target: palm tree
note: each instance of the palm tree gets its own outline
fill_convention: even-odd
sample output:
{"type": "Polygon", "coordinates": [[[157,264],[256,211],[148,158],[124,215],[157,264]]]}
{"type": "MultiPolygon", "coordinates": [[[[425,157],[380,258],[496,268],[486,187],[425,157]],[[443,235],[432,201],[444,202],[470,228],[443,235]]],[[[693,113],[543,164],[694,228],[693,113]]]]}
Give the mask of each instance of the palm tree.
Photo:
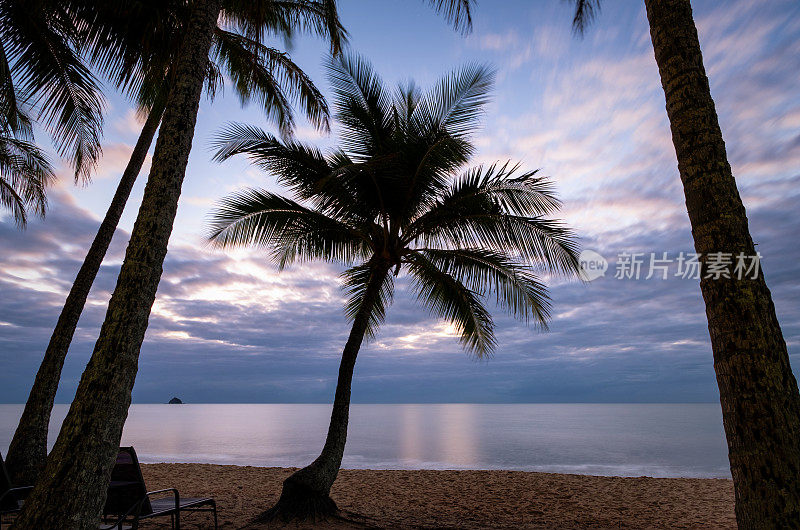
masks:
{"type": "MultiPolygon", "coordinates": [[[[82,376],[74,399],[46,465],[15,524],[24,529],[57,528],[90,528],[95,525],[105,499],[107,484],[119,444],[138,367],[138,357],[161,274],[191,147],[203,85],[208,75],[208,61],[218,17],[240,9],[252,14],[246,20],[263,21],[266,9],[274,2],[245,0],[194,0],[191,4],[191,15],[185,31],[155,149],[151,170],[143,199],[114,291],[92,356],[82,376]]],[[[453,24],[467,24],[471,0],[430,0],[434,7],[448,15],[453,24]]],[[[251,38],[258,37],[257,24],[243,25],[251,38]]],[[[322,0],[333,7],[335,0],[322,0]]]]}
{"type": "MultiPolygon", "coordinates": [[[[7,454],[7,466],[15,484],[33,484],[46,459],[48,425],[64,361],[84,306],[161,120],[188,13],[185,4],[161,1],[156,4],[139,6],[127,1],[124,5],[100,4],[92,18],[94,25],[87,28],[87,38],[95,42],[87,54],[114,82],[134,99],[140,114],[147,117],[111,203],[72,286],[58,319],[7,454]],[[122,27],[118,34],[99,34],[122,27]],[[110,38],[118,45],[112,47],[107,46],[110,38]]],[[[328,110],[326,102],[312,82],[287,54],[246,36],[229,31],[225,23],[215,29],[207,86],[210,97],[223,82],[222,72],[226,72],[243,104],[256,99],[284,135],[290,135],[295,123],[290,100],[299,102],[309,120],[322,129],[328,129],[328,110]]],[[[291,0],[282,3],[277,13],[270,13],[263,29],[289,38],[298,25],[329,37],[332,51],[339,51],[345,35],[335,12],[324,2],[291,0]]],[[[247,13],[238,15],[246,21],[247,13]]]]}
{"type": "Polygon", "coordinates": [[[21,2],[17,0],[0,0],[0,98],[2,105],[0,109],[6,120],[16,121],[15,116],[26,113],[26,108],[37,108],[37,119],[47,128],[60,155],[69,157],[75,170],[75,177],[87,180],[100,153],[100,141],[102,126],[103,99],[96,79],[82,61],[76,49],[81,43],[72,14],[66,3],[49,0],[33,2],[21,2]]]}
{"type": "Polygon", "coordinates": [[[533,272],[572,274],[577,270],[576,247],[570,231],[546,216],[560,207],[547,180],[532,172],[518,172],[519,166],[500,165],[472,168],[456,176],[474,150],[469,138],[487,100],[494,73],[482,66],[468,66],[444,78],[425,94],[412,85],[389,89],[362,58],[344,57],[329,63],[342,148],[325,157],[313,147],[294,142],[282,142],[258,129],[234,124],[221,135],[217,160],[243,153],[291,189],[297,201],[253,188],[225,198],[213,215],[211,241],[223,248],[254,244],[268,250],[280,269],[295,261],[318,259],[347,265],[343,279],[349,298],[345,311],[354,323],[343,351],[329,430],[322,453],[314,462],[286,479],[279,502],[265,516],[288,519],[329,514],[337,509],[329,494],[341,464],[345,445],[353,370],[361,343],[375,334],[392,298],[394,279],[403,269],[411,277],[411,287],[424,307],[459,330],[463,346],[480,358],[490,355],[496,344],[492,317],[483,302],[492,293],[499,305],[513,315],[546,327],[550,303],[545,286],[533,272]]]}
{"type": "MultiPolygon", "coordinates": [[[[759,269],[756,278],[702,279],[700,285],[705,304],[736,496],[736,516],[739,528],[795,528],[800,518],[800,394],[790,364],[787,348],[763,272],[759,269]]],[[[721,252],[736,256],[757,256],[745,212],[729,162],[704,66],[690,0],[644,0],[655,57],[659,70],[696,250],[704,264],[711,254],[721,252]]],[[[576,5],[574,28],[581,34],[599,8],[600,0],[573,0],[576,5]]]]}
{"type": "Polygon", "coordinates": [[[16,522],[17,527],[25,529],[54,528],[90,528],[96,526],[105,498],[105,492],[130,401],[140,348],[161,273],[191,146],[203,86],[208,70],[208,56],[221,7],[221,0],[197,0],[193,5],[156,145],[150,175],[116,286],[92,356],[83,374],[74,399],[46,465],[16,522]]]}

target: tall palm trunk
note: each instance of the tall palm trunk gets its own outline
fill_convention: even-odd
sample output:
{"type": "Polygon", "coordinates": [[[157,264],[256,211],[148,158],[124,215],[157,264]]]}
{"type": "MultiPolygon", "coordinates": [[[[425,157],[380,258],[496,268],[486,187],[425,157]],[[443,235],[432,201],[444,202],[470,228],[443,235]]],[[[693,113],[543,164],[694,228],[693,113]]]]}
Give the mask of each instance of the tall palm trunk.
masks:
{"type": "MultiPolygon", "coordinates": [[[[794,528],[800,520],[800,396],[778,320],[763,274],[759,271],[756,279],[702,279],[700,283],[705,302],[736,499],[736,516],[740,528],[794,528]]],[[[702,59],[701,50],[689,0],[645,0],[652,41],[665,95],[668,114],[696,250],[706,260],[710,253],[721,252],[750,256],[756,255],[743,205],[730,167],[702,59]]]]}
{"type": "Polygon", "coordinates": [[[264,513],[260,519],[269,520],[278,517],[284,520],[313,518],[334,514],[338,508],[329,495],[340,468],[346,442],[352,381],[356,359],[369,324],[370,318],[389,269],[388,265],[377,264],[373,270],[365,292],[361,307],[355,316],[350,334],[342,353],[330,423],[324,447],[319,457],[308,466],[297,471],[284,481],[281,496],[276,506],[264,513]]]}
{"type": "Polygon", "coordinates": [[[90,290],[105,256],[135,182],[140,171],[159,125],[164,110],[162,105],[150,112],[119,183],[115,194],[69,293],[53,332],[7,454],[6,465],[15,484],[34,484],[39,473],[45,464],[47,452],[47,438],[49,421],[65,358],[90,290]]]}
{"type": "Polygon", "coordinates": [[[169,95],[144,196],[114,292],[92,356],[82,377],[75,397],[47,463],[16,524],[18,528],[31,529],[59,528],[80,529],[95,528],[105,499],[108,482],[127,414],[137,370],[139,353],[158,285],[176,212],[195,127],[201,94],[207,68],[212,35],[220,9],[221,0],[195,0],[180,55],[174,83],[169,95]]]}

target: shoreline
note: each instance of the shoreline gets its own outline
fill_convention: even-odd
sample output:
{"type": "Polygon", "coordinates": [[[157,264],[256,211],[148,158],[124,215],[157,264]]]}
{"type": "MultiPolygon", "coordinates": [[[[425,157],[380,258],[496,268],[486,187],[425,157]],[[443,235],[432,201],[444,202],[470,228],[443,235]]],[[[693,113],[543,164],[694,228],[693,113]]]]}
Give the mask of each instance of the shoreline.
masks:
{"type": "MultiPolygon", "coordinates": [[[[220,528],[555,528],[597,528],[620,527],[651,528],[735,528],[733,481],[723,478],[680,478],[614,477],[519,471],[484,470],[384,470],[342,469],[330,495],[349,519],[300,524],[249,525],[250,520],[277,501],[282,482],[295,468],[283,468],[206,464],[141,464],[148,490],[177,487],[182,496],[213,496],[218,502],[220,528]]],[[[206,514],[192,514],[181,520],[184,528],[207,528],[206,514]]],[[[160,524],[148,523],[144,528],[168,527],[168,519],[160,524]]]]}

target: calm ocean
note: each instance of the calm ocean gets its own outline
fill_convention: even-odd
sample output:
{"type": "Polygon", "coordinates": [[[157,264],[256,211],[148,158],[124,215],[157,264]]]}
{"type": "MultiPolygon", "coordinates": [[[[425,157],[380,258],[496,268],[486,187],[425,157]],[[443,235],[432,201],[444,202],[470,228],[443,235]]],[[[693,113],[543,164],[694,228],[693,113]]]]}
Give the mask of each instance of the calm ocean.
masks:
{"type": "MultiPolygon", "coordinates": [[[[400,469],[504,469],[619,476],[686,477],[730,477],[719,404],[419,404],[397,405],[358,404],[352,406],[348,441],[343,468],[400,469]]],[[[316,457],[324,441],[331,406],[306,404],[199,404],[177,405],[138,404],[131,407],[121,443],[135,446],[142,462],[195,462],[263,466],[303,466],[316,457]]],[[[0,449],[5,453],[23,406],[19,405],[0,405],[0,449]]],[[[56,405],[51,432],[51,444],[69,405],[56,405]]]]}

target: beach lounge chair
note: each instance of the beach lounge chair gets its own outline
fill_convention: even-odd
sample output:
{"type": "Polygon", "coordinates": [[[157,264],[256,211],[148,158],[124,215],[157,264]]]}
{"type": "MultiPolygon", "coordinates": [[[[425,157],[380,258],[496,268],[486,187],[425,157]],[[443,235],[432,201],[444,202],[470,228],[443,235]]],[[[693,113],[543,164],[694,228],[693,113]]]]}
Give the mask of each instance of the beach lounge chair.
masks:
{"type": "Polygon", "coordinates": [[[130,524],[134,529],[138,528],[139,520],[165,516],[170,516],[172,529],[180,530],[180,516],[182,512],[192,512],[205,511],[212,512],[214,521],[214,529],[217,529],[217,517],[216,504],[214,498],[181,498],[177,489],[172,488],[155,491],[147,491],[137,456],[133,447],[121,447],[113,469],[103,516],[106,523],[113,521],[113,525],[107,528],[122,528],[123,523],[130,524]],[[153,498],[153,496],[171,494],[163,498],[153,498]]]}
{"type": "Polygon", "coordinates": [[[0,456],[0,530],[3,525],[3,518],[9,514],[14,514],[20,511],[25,497],[29,493],[33,486],[13,487],[3,459],[2,454],[0,456]]]}
{"type": "MultiPolygon", "coordinates": [[[[13,516],[20,512],[24,501],[30,491],[32,490],[33,486],[13,487],[11,482],[1,454],[0,455],[0,530],[3,528],[3,518],[10,515],[13,516]]],[[[114,525],[112,529],[121,530],[126,530],[130,528],[129,526],[114,525]]],[[[102,530],[106,528],[102,526],[97,527],[102,530]]]]}

